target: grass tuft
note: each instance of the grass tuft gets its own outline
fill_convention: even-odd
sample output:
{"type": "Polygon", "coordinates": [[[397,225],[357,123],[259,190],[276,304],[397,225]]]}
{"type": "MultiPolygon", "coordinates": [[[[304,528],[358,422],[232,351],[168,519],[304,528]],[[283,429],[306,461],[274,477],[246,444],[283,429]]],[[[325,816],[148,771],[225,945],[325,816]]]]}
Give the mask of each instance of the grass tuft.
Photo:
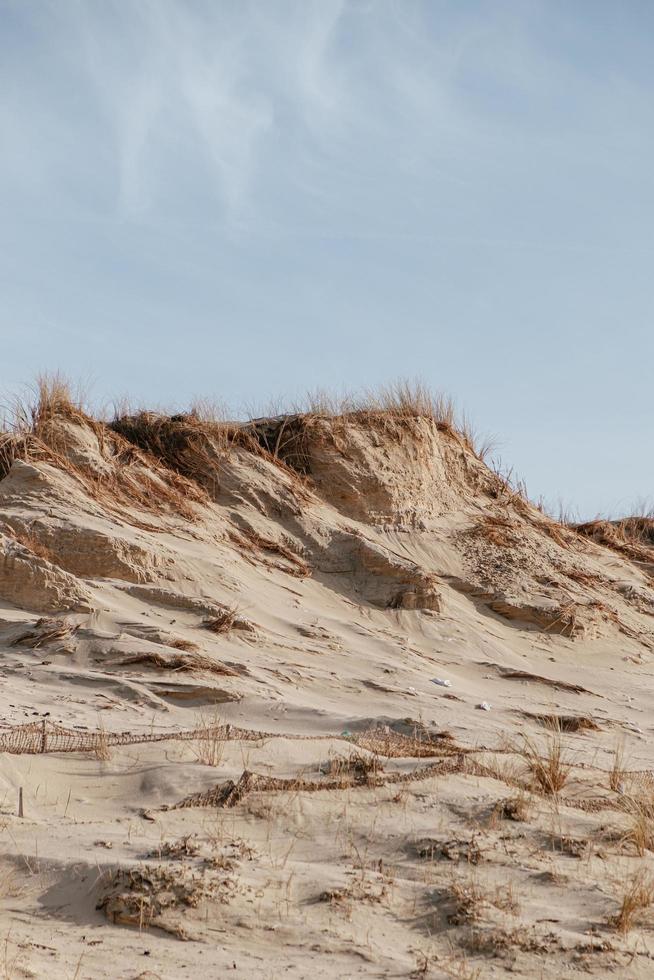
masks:
{"type": "Polygon", "coordinates": [[[624,935],[631,931],[635,924],[636,919],[641,912],[651,907],[654,902],[654,880],[651,875],[641,869],[629,881],[623,895],[619,912],[611,921],[617,931],[624,935]]]}
{"type": "Polygon", "coordinates": [[[208,616],[202,623],[205,629],[209,630],[222,636],[232,632],[232,630],[241,630],[248,633],[252,633],[255,630],[251,623],[244,619],[239,615],[238,606],[226,606],[217,612],[212,616],[208,616]]]}
{"type": "Polygon", "coordinates": [[[197,736],[193,744],[193,751],[197,762],[205,766],[217,767],[222,761],[225,749],[224,730],[220,722],[220,718],[217,713],[210,718],[203,717],[197,722],[197,736]]]}
{"type": "Polygon", "coordinates": [[[623,792],[626,773],[626,759],[624,739],[619,739],[616,744],[614,754],[612,767],[609,773],[609,788],[615,792],[623,792]]]}
{"type": "Polygon", "coordinates": [[[554,733],[545,740],[541,748],[532,739],[524,734],[521,754],[526,763],[533,783],[543,794],[551,796],[558,795],[566,784],[572,767],[570,762],[566,760],[564,747],[560,727],[554,733]]]}
{"type": "Polygon", "coordinates": [[[654,851],[654,807],[651,802],[631,796],[621,797],[621,807],[628,819],[628,826],[621,838],[621,843],[633,846],[640,857],[644,856],[647,851],[654,851]]]}

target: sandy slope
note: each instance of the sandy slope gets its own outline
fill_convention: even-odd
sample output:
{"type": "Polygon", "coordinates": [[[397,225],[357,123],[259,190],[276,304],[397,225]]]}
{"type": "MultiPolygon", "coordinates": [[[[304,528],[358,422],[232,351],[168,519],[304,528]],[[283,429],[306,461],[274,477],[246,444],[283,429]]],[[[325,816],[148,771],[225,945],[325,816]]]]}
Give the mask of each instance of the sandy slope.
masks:
{"type": "Polygon", "coordinates": [[[238,438],[227,448],[214,431],[192,432],[184,419],[166,423],[166,451],[152,457],[147,427],[119,435],[72,412],[49,418],[47,437],[13,460],[0,484],[0,716],[6,726],[47,718],[69,728],[158,733],[195,727],[202,719],[269,734],[265,739],[220,741],[216,767],[198,760],[208,743],[171,741],[122,746],[105,753],[1,754],[0,918],[5,976],[177,978],[201,969],[210,977],[570,976],[577,972],[652,977],[647,908],[624,935],[611,922],[634,875],[649,873],[653,855],[633,840],[634,811],[647,832],[653,748],[651,692],[654,595],[647,551],[634,560],[555,524],[525,502],[477,459],[462,439],[425,418],[299,418],[261,423],[257,432],[290,466],[238,438]],[[548,716],[565,717],[564,750],[573,767],[559,795],[544,794],[529,769],[522,732],[546,755],[552,740],[548,716]],[[244,770],[293,782],[256,786],[233,806],[174,806],[187,797],[239,777],[244,770]],[[400,755],[384,757],[384,736],[359,744],[362,733],[376,728],[409,736],[400,755]],[[624,742],[628,771],[609,787],[617,743],[624,742]],[[205,626],[228,611],[238,607],[233,628],[220,634],[205,626]],[[18,788],[23,786],[25,817],[16,816],[18,788]],[[343,788],[319,789],[335,775],[343,788]],[[428,764],[444,771],[417,779],[428,764]]]}

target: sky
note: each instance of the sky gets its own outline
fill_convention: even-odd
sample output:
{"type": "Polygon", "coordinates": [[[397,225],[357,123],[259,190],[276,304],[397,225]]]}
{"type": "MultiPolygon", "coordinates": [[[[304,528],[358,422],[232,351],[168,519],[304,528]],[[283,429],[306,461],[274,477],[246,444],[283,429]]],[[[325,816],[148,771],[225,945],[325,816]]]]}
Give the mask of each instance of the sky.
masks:
{"type": "Polygon", "coordinates": [[[88,387],[97,406],[128,396],[133,404],[180,409],[201,396],[260,414],[273,401],[295,401],[310,389],[356,390],[412,377],[452,396],[481,433],[495,437],[497,456],[526,482],[530,495],[585,517],[626,512],[654,497],[654,5],[648,0],[210,0],[0,0],[0,392],[29,384],[38,372],[59,370],[88,387]]]}

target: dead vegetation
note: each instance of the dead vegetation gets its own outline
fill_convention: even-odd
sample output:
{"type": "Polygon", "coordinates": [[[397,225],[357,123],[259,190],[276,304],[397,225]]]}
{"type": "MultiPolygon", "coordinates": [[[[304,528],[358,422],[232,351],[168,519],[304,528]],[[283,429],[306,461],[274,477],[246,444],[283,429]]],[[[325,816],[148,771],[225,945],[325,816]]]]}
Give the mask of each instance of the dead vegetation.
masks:
{"type": "Polygon", "coordinates": [[[649,798],[644,799],[634,796],[622,796],[620,800],[620,807],[627,819],[627,828],[620,838],[621,844],[633,846],[639,857],[643,857],[647,851],[654,851],[654,802],[649,798]]]}
{"type": "Polygon", "coordinates": [[[352,393],[338,396],[320,389],[307,393],[304,400],[292,407],[293,413],[326,417],[355,416],[365,419],[371,416],[386,415],[395,418],[426,418],[445,429],[454,429],[457,423],[454,403],[450,398],[433,392],[423,383],[404,379],[374,389],[365,389],[357,394],[352,393]]]}
{"type": "Polygon", "coordinates": [[[199,651],[198,644],[185,638],[167,638],[162,642],[170,647],[190,653],[199,651]]]}
{"type": "Polygon", "coordinates": [[[528,798],[523,794],[521,794],[499,801],[495,806],[493,810],[493,817],[497,819],[506,820],[517,822],[524,822],[529,819],[530,805],[528,798]]]}
{"type": "Polygon", "coordinates": [[[615,792],[623,792],[626,772],[626,764],[625,744],[623,739],[619,739],[614,750],[613,761],[612,767],[609,774],[609,788],[615,792]]]}
{"type": "Polygon", "coordinates": [[[79,627],[64,619],[41,617],[32,626],[11,641],[10,646],[28,646],[32,649],[38,649],[51,643],[70,639],[79,627]]]}
{"type": "Polygon", "coordinates": [[[654,515],[651,511],[646,513],[616,520],[598,520],[570,525],[576,533],[610,549],[631,560],[650,563],[654,560],[654,515]]]}
{"type": "Polygon", "coordinates": [[[364,868],[359,868],[350,872],[351,879],[344,887],[328,889],[322,892],[319,897],[320,902],[328,902],[331,906],[343,909],[349,918],[352,914],[354,904],[363,902],[369,904],[386,904],[389,897],[392,881],[382,873],[369,872],[364,868]]]}
{"type": "Polygon", "coordinates": [[[244,551],[253,553],[261,559],[263,557],[264,564],[281,570],[298,578],[303,578],[311,575],[311,569],[305,559],[294,551],[282,541],[274,540],[263,535],[250,528],[242,530],[234,530],[229,533],[230,540],[244,551]],[[266,555],[273,555],[284,560],[288,565],[266,560],[266,555]]]}
{"type": "Polygon", "coordinates": [[[506,679],[531,681],[551,687],[556,688],[574,693],[592,693],[580,685],[564,681],[559,679],[555,680],[544,676],[535,674],[529,671],[518,668],[509,668],[499,667],[498,671],[501,677],[506,679]]]}
{"type": "Polygon", "coordinates": [[[601,588],[607,584],[608,580],[604,577],[596,573],[572,567],[561,568],[564,575],[585,589],[592,589],[601,588]]]}
{"type": "Polygon", "coordinates": [[[255,632],[253,625],[239,615],[238,605],[230,607],[225,607],[203,621],[203,627],[213,633],[220,635],[227,635],[233,631],[255,632]]]}
{"type": "Polygon", "coordinates": [[[654,904],[654,880],[649,872],[641,869],[627,882],[622,898],[620,908],[616,916],[612,918],[611,923],[617,931],[624,935],[631,931],[640,915],[654,904]]]}
{"type": "Polygon", "coordinates": [[[535,721],[539,724],[548,729],[555,732],[576,733],[586,731],[599,731],[600,727],[590,716],[545,714],[526,712],[521,712],[524,717],[535,721]]]}
{"type": "Polygon", "coordinates": [[[480,440],[466,417],[457,418],[453,401],[446,396],[432,392],[423,383],[401,380],[379,388],[337,397],[325,391],[314,392],[282,414],[273,411],[266,417],[253,420],[249,425],[263,447],[274,456],[281,459],[301,474],[310,474],[310,455],[308,449],[308,436],[312,429],[326,420],[332,423],[335,433],[344,424],[352,423],[381,432],[390,439],[398,439],[409,430],[416,431],[415,423],[422,419],[432,423],[438,431],[446,434],[482,461],[492,449],[491,440],[480,440]]]}
{"type": "Polygon", "coordinates": [[[451,953],[445,957],[434,952],[419,950],[415,954],[415,967],[410,976],[416,980],[433,975],[432,968],[438,971],[438,973],[452,980],[481,980],[482,975],[481,968],[471,966],[465,953],[451,953]]]}
{"type": "Polygon", "coordinates": [[[447,916],[449,924],[457,926],[479,921],[487,903],[485,894],[476,878],[472,877],[466,879],[453,879],[449,891],[449,896],[454,909],[447,916]]]}
{"type": "Polygon", "coordinates": [[[572,767],[571,762],[567,760],[560,729],[545,739],[542,746],[537,745],[532,739],[527,736],[523,735],[521,750],[521,754],[527,766],[528,772],[532,782],[544,795],[551,796],[558,795],[566,784],[572,767]]]}
{"type": "Polygon", "coordinates": [[[206,766],[216,767],[221,763],[225,749],[225,732],[217,714],[209,718],[200,718],[196,728],[196,737],[192,745],[192,749],[197,762],[206,766]]]}
{"type": "Polygon", "coordinates": [[[514,521],[495,515],[487,515],[471,529],[470,533],[482,537],[496,547],[504,549],[516,547],[521,542],[519,531],[514,521]]]}
{"type": "Polygon", "coordinates": [[[194,652],[184,652],[177,654],[164,655],[154,651],[148,650],[128,655],[115,663],[119,667],[142,665],[168,671],[191,672],[202,672],[212,674],[216,676],[237,676],[237,671],[210,657],[194,652]]]}
{"type": "Polygon", "coordinates": [[[58,564],[56,556],[53,553],[35,534],[33,528],[34,522],[24,528],[19,526],[9,525],[2,522],[0,525],[0,530],[15,541],[30,551],[35,557],[40,558],[54,565],[58,564]]]}
{"type": "Polygon", "coordinates": [[[453,906],[453,911],[448,914],[448,922],[453,925],[461,925],[479,921],[485,910],[492,907],[515,916],[519,910],[519,904],[513,884],[509,883],[487,887],[481,884],[475,873],[465,878],[453,878],[449,890],[449,896],[453,906]]]}
{"type": "Polygon", "coordinates": [[[535,927],[517,926],[509,929],[500,927],[482,928],[474,928],[464,940],[465,948],[473,954],[494,957],[514,957],[516,950],[531,953],[541,954],[551,951],[558,943],[557,937],[551,933],[543,936],[538,933],[535,927]]]}
{"type": "Polygon", "coordinates": [[[417,842],[416,851],[420,858],[432,861],[444,859],[453,862],[464,862],[471,865],[476,865],[480,863],[483,857],[478,835],[474,834],[469,838],[455,838],[444,840],[427,839],[417,842]]]}
{"type": "Polygon", "coordinates": [[[321,772],[337,780],[342,778],[348,783],[352,781],[359,783],[367,781],[371,776],[375,776],[384,770],[380,761],[375,754],[367,755],[357,752],[353,752],[348,755],[342,755],[338,754],[331,757],[325,765],[321,767],[321,772]]]}
{"type": "Polygon", "coordinates": [[[38,379],[32,398],[15,398],[5,415],[4,429],[0,435],[0,480],[7,475],[14,461],[49,463],[72,478],[87,495],[100,502],[112,512],[122,505],[120,518],[136,521],[124,508],[135,507],[147,512],[175,514],[195,523],[198,515],[192,504],[206,503],[206,496],[197,484],[183,478],[160,463],[155,457],[145,455],[114,431],[86,411],[80,398],[73,395],[70,385],[60,375],[44,376],[38,379]],[[97,465],[76,451],[76,441],[71,426],[77,427],[95,441],[97,465]]]}
{"type": "Polygon", "coordinates": [[[136,926],[141,930],[157,927],[182,939],[189,938],[180,914],[186,910],[195,909],[207,901],[228,902],[236,886],[234,880],[205,868],[195,871],[187,870],[181,874],[179,868],[173,869],[156,865],[144,865],[139,868],[119,868],[110,874],[96,907],[103,910],[112,923],[136,926]]]}
{"type": "Polygon", "coordinates": [[[261,452],[258,444],[243,426],[215,419],[211,420],[192,412],[168,416],[154,412],[142,411],[135,414],[116,417],[111,423],[111,428],[129,442],[162,462],[168,468],[205,487],[213,497],[219,491],[219,467],[221,459],[225,457],[233,447],[241,447],[256,453],[261,452]]]}
{"type": "Polygon", "coordinates": [[[148,856],[151,858],[170,858],[176,860],[197,856],[200,851],[200,846],[196,835],[190,834],[173,841],[164,841],[153,851],[148,856]]]}
{"type": "Polygon", "coordinates": [[[287,467],[283,459],[268,450],[261,442],[251,424],[228,421],[224,418],[217,418],[206,411],[201,411],[196,407],[185,413],[170,415],[145,411],[118,416],[111,422],[111,429],[131,443],[158,460],[167,468],[203,488],[213,499],[219,494],[221,467],[232,450],[241,449],[281,467],[289,478],[288,488],[302,499],[307,499],[307,488],[292,468],[287,467]]]}

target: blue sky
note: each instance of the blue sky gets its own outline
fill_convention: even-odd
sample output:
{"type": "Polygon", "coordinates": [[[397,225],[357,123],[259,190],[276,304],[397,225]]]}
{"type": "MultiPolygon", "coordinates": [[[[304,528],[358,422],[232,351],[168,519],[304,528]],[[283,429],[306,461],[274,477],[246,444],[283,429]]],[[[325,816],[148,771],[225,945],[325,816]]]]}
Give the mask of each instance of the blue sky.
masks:
{"type": "Polygon", "coordinates": [[[6,0],[0,0],[0,340],[0,385],[5,391],[50,369],[90,383],[98,404],[125,395],[144,404],[181,407],[198,395],[253,408],[318,387],[349,389],[415,376],[452,395],[481,431],[497,435],[499,453],[526,481],[531,495],[572,505],[584,516],[628,510],[639,498],[653,498],[654,227],[654,7],[649,0],[493,0],[6,0]]]}

